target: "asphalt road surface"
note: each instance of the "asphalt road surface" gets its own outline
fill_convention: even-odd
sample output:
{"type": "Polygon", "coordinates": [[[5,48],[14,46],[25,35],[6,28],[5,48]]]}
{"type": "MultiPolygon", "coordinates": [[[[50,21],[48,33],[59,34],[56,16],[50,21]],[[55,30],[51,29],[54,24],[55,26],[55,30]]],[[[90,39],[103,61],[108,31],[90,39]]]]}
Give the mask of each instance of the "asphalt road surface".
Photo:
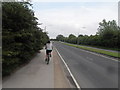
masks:
{"type": "Polygon", "coordinates": [[[114,59],[102,57],[103,56],[96,55],[89,52],[87,52],[84,50],[83,50],[73,47],[65,45],[59,42],[54,42],[54,44],[53,44],[57,49],[67,64],[71,71],[73,75],[77,81],[81,88],[118,88],[118,61],[114,61],[114,59]]]}

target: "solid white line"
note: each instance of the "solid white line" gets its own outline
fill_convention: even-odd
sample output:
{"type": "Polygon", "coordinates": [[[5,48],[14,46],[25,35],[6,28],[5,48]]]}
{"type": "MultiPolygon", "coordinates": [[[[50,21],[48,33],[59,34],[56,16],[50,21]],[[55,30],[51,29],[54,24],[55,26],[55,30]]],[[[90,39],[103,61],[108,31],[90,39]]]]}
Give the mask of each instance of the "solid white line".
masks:
{"type": "Polygon", "coordinates": [[[76,85],[79,90],[81,88],[80,85],[79,85],[71,72],[71,71],[65,61],[60,54],[57,49],[58,48],[55,48],[58,54],[65,65],[72,78],[76,85]]]}

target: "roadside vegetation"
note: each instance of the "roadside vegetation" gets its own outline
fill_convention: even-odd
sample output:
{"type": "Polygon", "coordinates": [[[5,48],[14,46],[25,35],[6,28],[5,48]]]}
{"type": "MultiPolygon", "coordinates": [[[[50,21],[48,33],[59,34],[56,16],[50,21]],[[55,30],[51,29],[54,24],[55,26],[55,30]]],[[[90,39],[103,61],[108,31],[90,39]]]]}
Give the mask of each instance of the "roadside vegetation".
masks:
{"type": "Polygon", "coordinates": [[[33,6],[29,3],[25,2],[5,2],[3,3],[2,4],[2,43],[2,75],[4,76],[8,75],[12,72],[18,67],[23,64],[29,62],[31,59],[35,54],[38,50],[42,49],[42,48],[46,42],[47,42],[49,38],[46,32],[42,32],[44,31],[40,28],[39,29],[37,19],[34,15],[34,11],[31,9],[29,9],[33,6]]]}
{"type": "Polygon", "coordinates": [[[111,56],[116,58],[120,58],[120,53],[116,52],[112,52],[103,50],[90,47],[81,46],[67,43],[62,43],[69,46],[71,46],[82,49],[90,51],[95,52],[106,55],[111,56]]]}
{"type": "MultiPolygon", "coordinates": [[[[118,24],[116,22],[115,20],[109,21],[108,22],[104,19],[103,21],[99,23],[98,33],[97,31],[96,35],[92,35],[88,36],[89,35],[84,35],[80,34],[80,35],[76,37],[75,35],[71,34],[67,37],[66,37],[62,35],[58,35],[56,38],[57,41],[67,42],[68,43],[82,45],[88,46],[92,46],[101,48],[110,49],[118,51],[120,51],[120,27],[116,25],[118,24]]],[[[118,53],[114,53],[100,50],[96,49],[92,49],[92,51],[93,51],[109,55],[111,56],[120,57],[118,53]]],[[[91,51],[91,49],[86,47],[79,46],[79,47],[79,48],[86,49],[91,51]]],[[[78,47],[78,46],[72,45],[73,46],[78,47]]]]}

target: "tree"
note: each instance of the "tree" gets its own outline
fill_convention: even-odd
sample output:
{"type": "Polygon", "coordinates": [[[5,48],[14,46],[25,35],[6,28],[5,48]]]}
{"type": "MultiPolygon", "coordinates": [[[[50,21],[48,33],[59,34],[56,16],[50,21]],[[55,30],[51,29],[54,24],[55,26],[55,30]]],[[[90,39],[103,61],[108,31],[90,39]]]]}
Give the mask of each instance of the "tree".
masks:
{"type": "Polygon", "coordinates": [[[81,34],[79,35],[77,36],[79,37],[83,37],[83,35],[81,34]]]}
{"type": "Polygon", "coordinates": [[[71,34],[70,34],[68,38],[68,42],[71,43],[72,43],[76,44],[77,42],[77,37],[75,35],[71,34]]]}
{"type": "Polygon", "coordinates": [[[76,36],[72,34],[69,35],[70,40],[72,38],[76,38],[76,36]]]}
{"type": "Polygon", "coordinates": [[[59,41],[64,41],[65,37],[63,35],[59,35],[55,38],[59,41]]]}
{"type": "Polygon", "coordinates": [[[10,74],[13,70],[22,64],[25,63],[29,62],[33,56],[38,50],[42,49],[42,48],[49,38],[46,33],[43,32],[42,29],[37,26],[38,22],[37,23],[37,19],[34,15],[34,12],[30,9],[28,8],[32,5],[30,3],[24,2],[4,2],[3,4],[2,2],[2,7],[3,11],[2,16],[2,29],[3,27],[2,34],[2,39],[3,43],[2,48],[2,70],[3,68],[2,72],[3,76],[10,74]]]}
{"type": "Polygon", "coordinates": [[[62,39],[58,39],[62,41],[63,40],[66,42],[76,44],[88,45],[95,46],[100,46],[110,48],[116,48],[114,49],[118,48],[119,51],[120,49],[120,28],[117,24],[115,20],[109,21],[108,22],[104,19],[103,21],[99,23],[98,33],[97,31],[96,35],[89,35],[91,36],[86,35],[82,35],[80,34],[77,38],[75,35],[71,34],[67,37],[61,36],[58,37],[62,39]]]}
{"type": "Polygon", "coordinates": [[[118,40],[118,34],[119,30],[115,20],[111,21],[108,21],[108,22],[105,20],[103,20],[103,21],[99,23],[99,26],[97,34],[101,37],[101,41],[103,45],[103,46],[108,47],[113,47],[117,45],[117,40],[118,42],[117,38],[118,40]]]}

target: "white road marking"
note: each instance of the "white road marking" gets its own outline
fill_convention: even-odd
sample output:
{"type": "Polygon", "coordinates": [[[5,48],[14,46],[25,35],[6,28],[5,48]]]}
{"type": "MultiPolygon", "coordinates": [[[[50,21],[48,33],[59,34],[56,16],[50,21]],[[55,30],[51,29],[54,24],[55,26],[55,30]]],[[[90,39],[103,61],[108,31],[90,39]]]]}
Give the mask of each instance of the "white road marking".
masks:
{"type": "Polygon", "coordinates": [[[111,58],[103,55],[99,54],[89,51],[88,51],[81,49],[81,50],[95,55],[100,56],[105,58],[110,59],[117,62],[120,62],[120,61],[119,61],[116,59],[111,58]]]}
{"type": "MultiPolygon", "coordinates": [[[[81,50],[95,55],[100,56],[105,58],[110,59],[117,62],[120,62],[119,60],[112,58],[106,56],[101,54],[97,54],[97,53],[85,50],[84,50],[80,48],[81,50]]],[[[64,43],[65,43],[65,42],[64,41],[64,43]]],[[[68,46],[69,46],[69,45],[68,44],[68,46]]],[[[72,45],[72,47],[73,47],[73,46],[72,45]]]]}
{"type": "Polygon", "coordinates": [[[88,59],[92,61],[93,61],[93,59],[89,57],[85,57],[88,59]]]}
{"type": "Polygon", "coordinates": [[[71,71],[65,61],[60,54],[57,49],[58,48],[55,48],[58,54],[65,65],[72,78],[76,85],[78,89],[81,89],[80,85],[78,83],[71,72],[71,71]]]}

